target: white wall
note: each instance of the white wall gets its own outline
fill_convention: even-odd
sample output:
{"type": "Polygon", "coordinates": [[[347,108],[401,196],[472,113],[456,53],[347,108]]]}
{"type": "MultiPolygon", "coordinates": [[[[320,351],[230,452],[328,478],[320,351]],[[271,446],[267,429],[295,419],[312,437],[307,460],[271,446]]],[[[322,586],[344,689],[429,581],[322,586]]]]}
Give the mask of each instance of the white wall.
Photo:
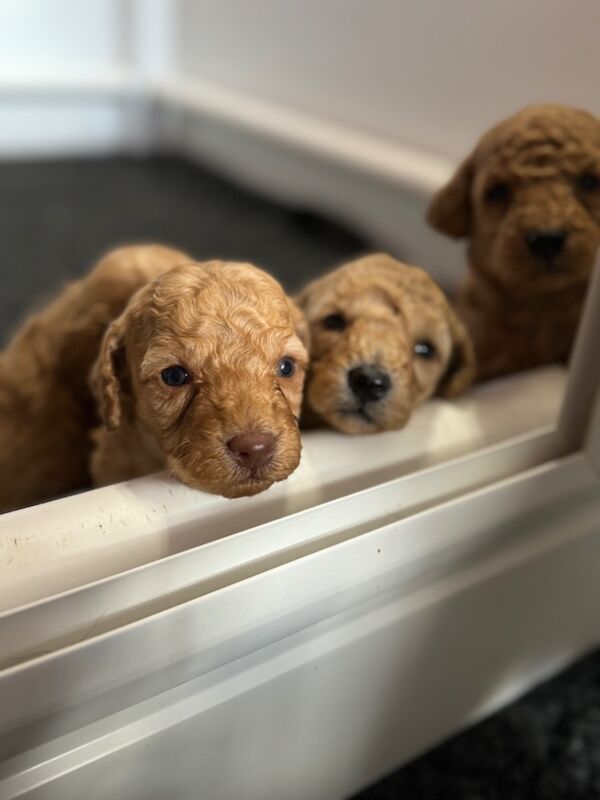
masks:
{"type": "Polygon", "coordinates": [[[465,257],[460,246],[432,233],[423,219],[429,194],[442,183],[484,129],[503,116],[530,102],[555,101],[585,106],[600,114],[597,78],[600,74],[600,3],[596,0],[504,0],[124,0],[5,0],[0,5],[0,158],[103,154],[166,147],[209,164],[253,188],[294,204],[319,209],[363,230],[377,246],[430,269],[442,283],[452,284],[465,257]]]}
{"type": "Polygon", "coordinates": [[[596,0],[503,0],[291,0],[179,0],[178,67],[184,74],[225,84],[350,126],[456,159],[461,156],[482,131],[494,121],[528,103],[550,101],[586,106],[600,113],[598,82],[600,75],[600,3],[596,0]]]}
{"type": "Polygon", "coordinates": [[[123,3],[119,0],[13,0],[4,0],[0,5],[0,75],[5,82],[8,78],[52,71],[67,71],[75,76],[78,72],[112,68],[121,63],[124,57],[121,17],[123,3]]]}

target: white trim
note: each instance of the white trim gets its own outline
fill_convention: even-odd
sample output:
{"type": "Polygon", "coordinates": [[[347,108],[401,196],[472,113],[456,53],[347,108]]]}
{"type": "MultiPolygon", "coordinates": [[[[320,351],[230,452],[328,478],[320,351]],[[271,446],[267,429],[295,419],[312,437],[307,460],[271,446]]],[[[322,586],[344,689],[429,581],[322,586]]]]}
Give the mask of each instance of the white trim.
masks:
{"type": "Polygon", "coordinates": [[[573,449],[582,447],[600,386],[600,362],[599,353],[600,331],[600,250],[599,250],[582,314],[577,337],[569,366],[569,379],[558,424],[561,435],[569,448],[573,449]]]}
{"type": "Polygon", "coordinates": [[[179,76],[170,76],[157,81],[154,88],[160,100],[167,106],[174,106],[177,110],[218,120],[311,154],[319,159],[340,163],[354,170],[358,170],[385,182],[400,184],[407,189],[428,196],[449,177],[454,166],[451,160],[426,153],[416,148],[388,140],[343,124],[335,123],[305,112],[219,84],[197,79],[187,80],[179,76]]]}
{"type": "MultiPolygon", "coordinates": [[[[0,669],[38,652],[48,652],[138,619],[143,615],[169,607],[200,591],[213,591],[238,579],[241,574],[246,578],[286,562],[355,537],[391,521],[398,521],[444,500],[511,476],[558,456],[561,448],[554,430],[540,430],[500,445],[479,450],[476,454],[370,488],[263,524],[255,525],[247,511],[229,521],[216,520],[209,541],[145,564],[149,552],[161,551],[153,541],[160,531],[164,535],[186,524],[188,528],[198,527],[199,510],[196,503],[186,510],[184,503],[192,500],[191,492],[177,490],[174,483],[151,479],[144,481],[151,497],[169,503],[166,515],[172,522],[166,529],[163,522],[155,532],[147,524],[143,536],[130,546],[133,565],[128,571],[117,572],[122,554],[99,552],[97,547],[78,557],[75,577],[72,557],[54,564],[52,551],[44,561],[43,582],[35,569],[28,575],[27,555],[21,552],[29,544],[4,529],[6,539],[4,613],[0,613],[0,640],[3,644],[0,669]],[[93,577],[108,569],[108,575],[94,581],[93,577]]],[[[80,512],[82,539],[88,523],[109,531],[111,517],[121,513],[108,493],[84,497],[90,519],[83,518],[81,504],[62,511],[80,512]]],[[[70,526],[77,529],[76,519],[48,526],[48,538],[70,526]]],[[[38,526],[47,516],[41,507],[38,515],[29,515],[31,528],[38,526]]],[[[39,543],[32,545],[39,560],[39,543]]],[[[148,503],[143,507],[147,514],[151,507],[148,503]]]]}
{"type": "MultiPolygon", "coordinates": [[[[41,797],[74,798],[95,769],[108,770],[119,797],[134,797],[129,768],[138,744],[153,749],[152,740],[171,743],[164,753],[143,761],[145,771],[163,770],[179,799],[196,797],[186,780],[202,774],[205,786],[221,786],[220,797],[236,798],[221,761],[210,754],[225,729],[233,749],[247,756],[279,730],[277,719],[282,713],[294,720],[293,759],[274,766],[275,774],[290,775],[302,764],[303,783],[290,789],[289,798],[341,797],[460,727],[501,705],[586,650],[600,638],[600,625],[595,609],[600,598],[596,567],[600,555],[598,480],[583,457],[577,455],[447,503],[236,582],[120,628],[4,671],[0,676],[4,754],[33,741],[37,746],[5,763],[0,772],[0,795],[8,800],[37,786],[41,797]],[[195,757],[180,774],[172,757],[178,728],[193,717],[195,757]],[[319,759],[326,741],[334,739],[339,758],[319,759]],[[251,714],[253,735],[238,737],[233,732],[251,714]],[[418,718],[412,703],[429,695],[430,703],[418,718]],[[277,687],[282,674],[288,675],[284,707],[277,687]],[[354,720],[354,725],[332,726],[336,719],[354,720]],[[348,773],[353,753],[361,758],[348,773]],[[331,784],[345,788],[325,791],[331,784]]],[[[261,756],[260,773],[248,781],[247,798],[278,798],[261,756]]]]}

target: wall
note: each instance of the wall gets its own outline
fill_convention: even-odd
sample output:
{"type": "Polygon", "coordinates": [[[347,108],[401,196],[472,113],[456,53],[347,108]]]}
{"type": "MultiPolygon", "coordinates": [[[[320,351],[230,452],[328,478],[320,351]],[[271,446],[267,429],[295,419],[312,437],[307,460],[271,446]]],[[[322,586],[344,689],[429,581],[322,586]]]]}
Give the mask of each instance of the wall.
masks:
{"type": "Polygon", "coordinates": [[[147,116],[141,113],[148,77],[165,68],[169,26],[168,0],[5,0],[0,5],[0,159],[105,154],[123,150],[137,150],[148,143],[147,116]]]}
{"type": "Polygon", "coordinates": [[[596,80],[600,70],[600,50],[595,42],[600,25],[600,4],[595,0],[530,0],[496,3],[480,0],[320,0],[314,3],[303,0],[137,0],[9,0],[0,5],[0,158],[64,156],[151,151],[161,147],[190,156],[252,188],[294,205],[319,210],[361,229],[374,244],[410,261],[426,265],[443,284],[453,284],[464,259],[463,247],[431,232],[423,220],[427,200],[488,125],[526,103],[552,100],[586,106],[600,114],[596,80]]]}
{"type": "Polygon", "coordinates": [[[483,129],[499,118],[530,102],[555,101],[586,106],[600,113],[597,79],[600,74],[600,48],[596,45],[600,23],[600,5],[597,1],[533,0],[489,2],[482,0],[319,0],[318,4],[299,0],[220,0],[179,0],[178,68],[189,76],[222,83],[337,122],[456,159],[462,155],[483,129]]]}

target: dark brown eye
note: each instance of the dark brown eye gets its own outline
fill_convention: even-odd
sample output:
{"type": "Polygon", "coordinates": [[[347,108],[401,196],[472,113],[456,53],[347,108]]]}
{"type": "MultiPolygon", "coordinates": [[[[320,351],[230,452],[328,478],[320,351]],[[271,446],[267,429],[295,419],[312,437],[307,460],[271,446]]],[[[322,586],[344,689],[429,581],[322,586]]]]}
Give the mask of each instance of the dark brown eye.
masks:
{"type": "Polygon", "coordinates": [[[510,195],[510,190],[506,184],[499,182],[490,186],[485,193],[485,200],[494,204],[506,203],[509,199],[510,195]]]}
{"type": "Polygon", "coordinates": [[[337,331],[344,330],[347,326],[347,320],[343,315],[338,313],[334,313],[327,316],[322,320],[322,326],[328,330],[337,331]]]}
{"type": "Polygon", "coordinates": [[[590,172],[586,172],[581,175],[578,179],[578,184],[579,188],[587,192],[597,191],[600,187],[600,178],[594,174],[590,172]]]}
{"type": "Polygon", "coordinates": [[[183,385],[189,381],[189,375],[185,368],[179,365],[173,365],[162,370],[161,375],[163,382],[169,386],[178,387],[183,385]]]}
{"type": "Polygon", "coordinates": [[[425,360],[431,360],[436,356],[437,352],[435,346],[430,342],[426,340],[418,342],[414,345],[414,352],[416,356],[425,360]]]}
{"type": "Polygon", "coordinates": [[[296,363],[292,358],[288,357],[284,357],[278,362],[277,369],[277,374],[279,377],[288,378],[293,376],[295,372],[296,367],[296,363]]]}

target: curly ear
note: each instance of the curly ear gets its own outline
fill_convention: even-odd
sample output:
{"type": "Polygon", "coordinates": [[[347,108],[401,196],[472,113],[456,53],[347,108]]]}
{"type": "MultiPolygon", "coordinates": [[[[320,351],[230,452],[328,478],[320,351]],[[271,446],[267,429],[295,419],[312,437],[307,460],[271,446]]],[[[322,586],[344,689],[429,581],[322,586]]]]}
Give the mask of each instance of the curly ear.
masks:
{"type": "Polygon", "coordinates": [[[450,330],[453,346],[452,352],[445,372],[438,385],[436,395],[451,398],[461,394],[472,384],[475,376],[476,367],[474,347],[470,335],[465,326],[458,318],[454,311],[449,306],[447,311],[450,330]]]}
{"type": "Polygon", "coordinates": [[[427,220],[431,226],[440,232],[454,238],[461,238],[467,236],[470,228],[471,206],[470,196],[474,169],[473,157],[471,155],[460,165],[451,180],[435,194],[430,204],[427,214],[427,220]]]}
{"type": "Polygon", "coordinates": [[[125,315],[123,314],[110,324],[103,338],[98,356],[90,372],[90,384],[102,418],[108,430],[114,430],[120,425],[122,413],[121,400],[126,369],[125,356],[125,315]]]}

